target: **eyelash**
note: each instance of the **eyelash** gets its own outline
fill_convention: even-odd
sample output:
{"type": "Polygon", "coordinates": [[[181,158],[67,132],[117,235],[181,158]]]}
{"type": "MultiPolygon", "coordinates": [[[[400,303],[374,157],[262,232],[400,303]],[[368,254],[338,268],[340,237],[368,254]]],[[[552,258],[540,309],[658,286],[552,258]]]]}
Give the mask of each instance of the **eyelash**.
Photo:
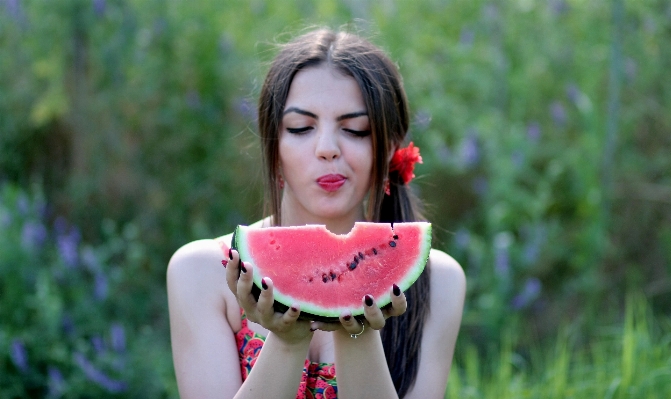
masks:
{"type": "MultiPolygon", "coordinates": [[[[357,137],[365,137],[371,134],[371,130],[364,130],[362,131],[350,129],[342,129],[345,131],[357,137]]],[[[304,127],[302,128],[287,128],[287,131],[292,134],[303,134],[307,132],[307,131],[311,129],[311,127],[304,127]]]]}

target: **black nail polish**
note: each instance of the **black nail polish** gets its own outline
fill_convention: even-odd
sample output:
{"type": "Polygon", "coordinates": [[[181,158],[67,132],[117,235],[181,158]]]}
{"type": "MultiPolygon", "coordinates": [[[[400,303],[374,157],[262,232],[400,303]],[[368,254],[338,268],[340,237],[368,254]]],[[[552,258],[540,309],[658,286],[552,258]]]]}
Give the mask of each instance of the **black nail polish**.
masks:
{"type": "Polygon", "coordinates": [[[393,294],[396,296],[400,296],[401,292],[400,288],[395,284],[393,284],[393,294]]]}
{"type": "Polygon", "coordinates": [[[373,305],[373,300],[372,296],[368,295],[366,295],[365,298],[365,304],[370,307],[371,306],[373,305]]]}
{"type": "Polygon", "coordinates": [[[351,317],[351,315],[347,315],[342,318],[346,321],[350,321],[351,317]]]}
{"type": "Polygon", "coordinates": [[[232,249],[229,249],[228,256],[229,256],[229,260],[232,260],[233,258],[232,249]]]}
{"type": "Polygon", "coordinates": [[[266,280],[264,277],[261,282],[262,287],[265,291],[266,290],[268,289],[268,284],[267,286],[266,280]]]}
{"type": "Polygon", "coordinates": [[[239,265],[240,269],[243,272],[241,273],[246,273],[247,271],[244,265],[243,261],[240,261],[239,265]]]}

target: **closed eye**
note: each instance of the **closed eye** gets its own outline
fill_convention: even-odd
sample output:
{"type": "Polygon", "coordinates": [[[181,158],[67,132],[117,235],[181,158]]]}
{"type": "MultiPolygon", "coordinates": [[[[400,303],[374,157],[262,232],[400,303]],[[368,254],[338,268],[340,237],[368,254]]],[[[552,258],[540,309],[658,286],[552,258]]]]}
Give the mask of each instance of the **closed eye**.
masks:
{"type": "Polygon", "coordinates": [[[287,130],[289,133],[296,134],[301,134],[306,132],[312,128],[310,127],[303,127],[301,128],[287,128],[287,130]]]}
{"type": "Polygon", "coordinates": [[[365,137],[370,135],[372,131],[368,130],[360,130],[346,129],[342,129],[358,137],[365,137]]]}

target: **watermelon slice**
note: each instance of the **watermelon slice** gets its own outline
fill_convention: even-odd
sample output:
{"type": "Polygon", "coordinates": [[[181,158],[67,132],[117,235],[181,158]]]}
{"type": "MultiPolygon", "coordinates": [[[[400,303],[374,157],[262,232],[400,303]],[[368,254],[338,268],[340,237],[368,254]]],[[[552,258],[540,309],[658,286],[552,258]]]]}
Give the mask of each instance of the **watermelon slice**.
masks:
{"type": "Polygon", "coordinates": [[[294,303],[301,306],[301,317],[305,319],[335,321],[343,311],[350,311],[354,316],[363,315],[362,298],[368,293],[375,298],[378,306],[383,307],[391,302],[391,292],[393,284],[397,284],[405,292],[417,279],[425,267],[431,246],[431,224],[424,222],[400,223],[379,223],[357,222],[348,235],[337,235],[330,232],[322,225],[311,225],[292,227],[254,228],[240,225],[236,228],[233,239],[233,246],[239,253],[242,260],[255,266],[253,295],[259,296],[262,277],[270,277],[274,284],[275,309],[282,312],[294,303]]]}

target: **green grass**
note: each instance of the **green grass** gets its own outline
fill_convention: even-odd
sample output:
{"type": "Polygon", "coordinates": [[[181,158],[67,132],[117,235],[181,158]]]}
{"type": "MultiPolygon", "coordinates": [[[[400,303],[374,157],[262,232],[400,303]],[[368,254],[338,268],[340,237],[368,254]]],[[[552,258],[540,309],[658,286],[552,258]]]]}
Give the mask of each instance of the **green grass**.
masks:
{"type": "Polygon", "coordinates": [[[576,343],[580,331],[572,331],[570,327],[562,329],[553,344],[537,345],[524,357],[516,351],[512,333],[503,333],[500,349],[489,355],[479,355],[475,345],[469,343],[459,346],[445,398],[630,398],[671,398],[671,321],[668,317],[653,316],[645,300],[637,296],[630,296],[627,300],[625,315],[621,323],[603,327],[598,333],[583,340],[580,344],[576,343]]]}

